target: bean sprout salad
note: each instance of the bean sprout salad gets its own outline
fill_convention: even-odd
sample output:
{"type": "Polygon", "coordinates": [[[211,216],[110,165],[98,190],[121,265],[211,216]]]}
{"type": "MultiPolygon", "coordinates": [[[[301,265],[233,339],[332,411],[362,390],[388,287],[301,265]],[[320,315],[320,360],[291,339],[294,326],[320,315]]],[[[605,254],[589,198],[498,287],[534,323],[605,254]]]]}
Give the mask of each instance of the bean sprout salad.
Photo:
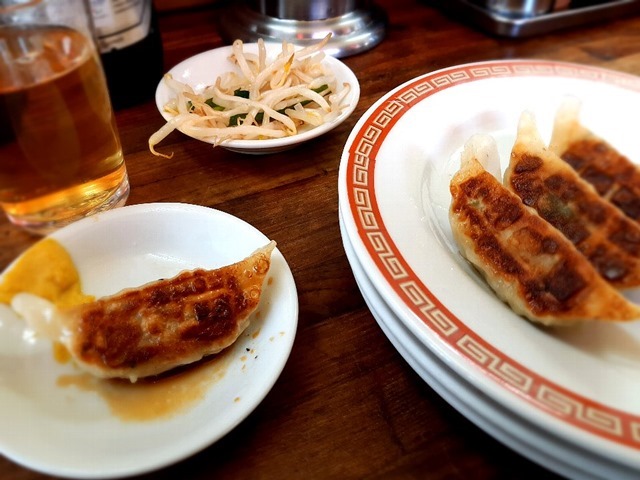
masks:
{"type": "Polygon", "coordinates": [[[198,93],[190,86],[175,79],[169,74],[165,74],[164,81],[175,94],[174,98],[164,105],[164,110],[172,116],[167,123],[149,138],[149,148],[153,154],[169,158],[173,156],[156,151],[155,146],[176,129],[192,137],[210,142],[215,146],[229,140],[259,140],[284,137],[294,135],[303,129],[316,127],[337,118],[345,107],[343,103],[351,88],[349,83],[338,84],[334,74],[322,61],[326,55],[321,51],[330,39],[330,33],[321,42],[298,50],[291,43],[283,42],[281,52],[272,60],[268,60],[264,40],[258,40],[258,53],[245,52],[242,40],[234,40],[229,60],[238,67],[239,72],[230,71],[218,77],[214,83],[198,93]]]}

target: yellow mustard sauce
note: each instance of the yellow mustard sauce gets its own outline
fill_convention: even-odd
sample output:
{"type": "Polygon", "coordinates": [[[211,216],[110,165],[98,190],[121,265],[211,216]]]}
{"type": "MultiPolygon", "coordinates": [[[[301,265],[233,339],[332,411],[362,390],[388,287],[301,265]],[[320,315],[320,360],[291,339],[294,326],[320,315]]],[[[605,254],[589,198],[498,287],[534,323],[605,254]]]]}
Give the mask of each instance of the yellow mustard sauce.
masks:
{"type": "Polygon", "coordinates": [[[0,302],[9,304],[14,295],[21,292],[32,293],[48,300],[60,307],[68,307],[91,301],[95,298],[82,292],[79,274],[69,254],[63,246],[55,240],[47,238],[40,241],[27,250],[4,276],[0,285],[0,302]]]}

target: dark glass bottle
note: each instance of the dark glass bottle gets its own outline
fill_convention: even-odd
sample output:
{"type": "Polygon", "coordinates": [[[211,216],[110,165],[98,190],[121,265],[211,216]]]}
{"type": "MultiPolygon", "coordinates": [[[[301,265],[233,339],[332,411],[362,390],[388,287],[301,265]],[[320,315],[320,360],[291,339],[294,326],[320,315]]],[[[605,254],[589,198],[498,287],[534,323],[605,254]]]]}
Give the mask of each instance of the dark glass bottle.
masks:
{"type": "Polygon", "coordinates": [[[90,0],[96,34],[113,106],[116,110],[136,105],[151,100],[164,72],[162,42],[158,26],[157,13],[151,0],[90,0]]]}

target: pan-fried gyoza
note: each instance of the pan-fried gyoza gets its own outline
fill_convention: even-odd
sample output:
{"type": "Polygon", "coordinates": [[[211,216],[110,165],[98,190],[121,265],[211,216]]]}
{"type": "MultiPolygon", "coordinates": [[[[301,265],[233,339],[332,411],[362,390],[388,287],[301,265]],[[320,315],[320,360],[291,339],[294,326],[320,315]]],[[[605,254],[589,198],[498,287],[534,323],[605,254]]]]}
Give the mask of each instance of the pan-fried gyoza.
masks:
{"type": "Polygon", "coordinates": [[[106,378],[126,378],[135,382],[138,378],[160,374],[179,366],[196,362],[205,356],[217,353],[234,343],[249,324],[251,315],[257,307],[263,290],[263,284],[271,264],[271,255],[276,243],[272,241],[243,260],[214,270],[197,269],[183,272],[170,279],[156,281],[68,309],[58,309],[42,298],[26,293],[16,294],[12,300],[12,306],[32,327],[36,333],[60,342],[68,349],[78,366],[96,376],[106,378]]]}
{"type": "Polygon", "coordinates": [[[592,185],[600,195],[622,210],[625,214],[636,221],[640,221],[640,169],[628,158],[621,153],[609,143],[595,134],[584,126],[579,120],[580,104],[575,98],[564,102],[557,112],[549,148],[574,168],[580,176],[592,185]]]}
{"type": "Polygon", "coordinates": [[[510,162],[504,177],[504,185],[517,194],[525,204],[536,209],[539,215],[563,233],[593,265],[603,278],[618,288],[628,288],[640,285],[640,224],[630,219],[617,208],[599,195],[593,187],[579,176],[576,171],[543,144],[532,115],[526,111],[521,117],[516,140],[511,153],[510,162]]]}
{"type": "Polygon", "coordinates": [[[517,313],[533,321],[548,325],[567,325],[585,320],[626,321],[640,318],[640,309],[626,299],[614,288],[603,279],[581,253],[564,236],[501,184],[496,178],[485,170],[479,159],[498,156],[491,138],[475,136],[467,142],[462,157],[461,168],[454,176],[450,184],[452,199],[449,216],[453,234],[461,252],[483,275],[496,294],[517,313]]]}

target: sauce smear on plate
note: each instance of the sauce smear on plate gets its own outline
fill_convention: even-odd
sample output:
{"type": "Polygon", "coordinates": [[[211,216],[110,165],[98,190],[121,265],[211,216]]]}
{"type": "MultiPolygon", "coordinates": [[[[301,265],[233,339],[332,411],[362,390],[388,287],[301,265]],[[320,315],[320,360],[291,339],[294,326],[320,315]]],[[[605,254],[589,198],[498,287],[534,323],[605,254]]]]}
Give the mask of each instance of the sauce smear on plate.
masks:
{"type": "Polygon", "coordinates": [[[204,360],[197,365],[172,374],[151,379],[141,379],[134,384],[126,380],[110,380],[100,379],[87,373],[69,374],[58,377],[56,384],[63,388],[76,388],[82,391],[96,393],[105,401],[113,415],[124,421],[131,422],[142,422],[168,418],[181,413],[203,399],[210,387],[225,376],[232,357],[225,351],[204,360]]]}

